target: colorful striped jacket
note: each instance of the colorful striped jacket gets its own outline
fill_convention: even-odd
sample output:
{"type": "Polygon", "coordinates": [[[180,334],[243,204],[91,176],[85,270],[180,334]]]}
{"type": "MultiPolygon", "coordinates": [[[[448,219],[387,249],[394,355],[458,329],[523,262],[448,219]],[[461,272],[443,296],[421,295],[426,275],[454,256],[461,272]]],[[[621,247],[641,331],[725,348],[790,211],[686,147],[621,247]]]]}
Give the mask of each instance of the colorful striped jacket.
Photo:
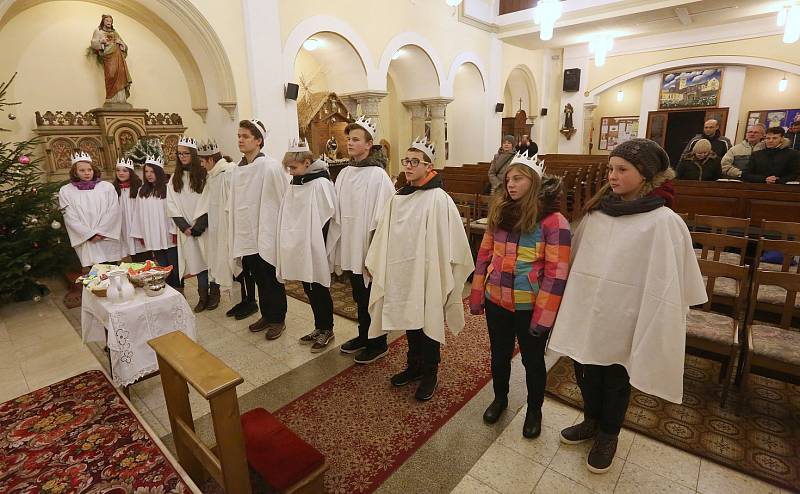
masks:
{"type": "Polygon", "coordinates": [[[542,218],[534,231],[529,233],[511,232],[498,228],[487,230],[482,240],[477,257],[470,298],[470,309],[473,314],[482,314],[485,298],[508,311],[532,310],[531,334],[544,337],[552,329],[565,288],[569,267],[571,247],[571,231],[567,220],[561,213],[553,213],[542,218]]]}

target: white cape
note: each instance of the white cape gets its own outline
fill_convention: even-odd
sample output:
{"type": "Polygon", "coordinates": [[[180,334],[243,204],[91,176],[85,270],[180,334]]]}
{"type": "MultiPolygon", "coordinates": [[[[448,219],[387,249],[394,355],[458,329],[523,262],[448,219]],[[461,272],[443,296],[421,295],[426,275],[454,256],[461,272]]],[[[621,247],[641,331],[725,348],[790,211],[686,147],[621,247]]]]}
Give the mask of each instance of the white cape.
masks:
{"type": "Polygon", "coordinates": [[[232,285],[234,275],[238,274],[241,270],[235,263],[229,247],[229,217],[226,211],[229,199],[232,170],[236,165],[221,158],[208,174],[206,186],[203,192],[208,212],[207,248],[206,253],[208,263],[209,279],[218,284],[224,289],[229,289],[232,285]]]}
{"type": "Polygon", "coordinates": [[[121,189],[121,193],[118,197],[121,211],[121,234],[120,238],[121,250],[121,257],[137,254],[144,251],[131,234],[133,226],[134,219],[136,215],[136,198],[130,198],[130,189],[121,189]]]}
{"type": "Polygon", "coordinates": [[[587,215],[576,230],[572,245],[573,259],[565,291],[549,344],[550,348],[585,364],[605,365],[620,364],[626,368],[632,385],[642,391],[676,403],[682,402],[686,324],[686,317],[690,306],[704,303],[707,299],[704,285],[689,233],[682,219],[668,208],[662,207],[650,212],[613,218],[598,211],[587,215]]]}
{"type": "Polygon", "coordinates": [[[339,229],[334,220],[336,201],[336,197],[333,183],[328,178],[318,178],[302,185],[290,185],[281,205],[279,216],[279,226],[277,238],[277,256],[276,273],[279,280],[294,280],[330,286],[332,266],[329,261],[329,254],[323,234],[323,227],[329,221],[327,245],[335,246],[339,236],[339,229]]]}
{"type": "Polygon", "coordinates": [[[332,263],[337,274],[347,271],[351,271],[356,274],[364,274],[365,284],[369,283],[369,276],[362,272],[370,241],[370,235],[377,227],[386,205],[395,193],[394,185],[384,169],[375,166],[363,167],[346,166],[338,175],[335,183],[336,195],[338,204],[336,222],[341,228],[341,239],[332,251],[332,263]]]}
{"type": "Polygon", "coordinates": [[[154,195],[145,198],[140,195],[136,200],[136,212],[132,226],[131,235],[135,238],[144,240],[145,251],[156,251],[168,249],[176,245],[171,236],[179,234],[173,220],[167,215],[166,200],[159,198],[154,195]]]}
{"type": "Polygon", "coordinates": [[[382,335],[384,331],[422,329],[428,337],[445,344],[444,322],[455,335],[465,326],[462,294],[465,282],[474,267],[470,246],[457,208],[445,191],[439,188],[414,192],[409,195],[394,195],[385,209],[366,257],[366,266],[372,276],[369,310],[372,321],[369,332],[370,338],[382,335]]]}
{"type": "Polygon", "coordinates": [[[118,198],[114,187],[111,183],[99,181],[93,190],[80,190],[70,183],[63,185],[59,191],[59,204],[63,212],[64,221],[71,243],[84,267],[103,262],[115,262],[120,260],[122,256],[120,241],[121,232],[120,227],[122,217],[118,198]],[[95,242],[88,241],[96,234],[102,235],[106,239],[95,242]]]}
{"type": "MultiPolygon", "coordinates": [[[[195,193],[190,187],[189,171],[185,171],[183,178],[183,188],[179,194],[174,191],[171,177],[167,187],[167,211],[170,218],[183,217],[191,225],[201,216],[207,212],[207,204],[202,198],[202,194],[195,193]]],[[[198,237],[188,236],[181,232],[177,233],[179,276],[183,278],[188,275],[196,275],[208,269],[205,255],[207,232],[198,237]]]]}

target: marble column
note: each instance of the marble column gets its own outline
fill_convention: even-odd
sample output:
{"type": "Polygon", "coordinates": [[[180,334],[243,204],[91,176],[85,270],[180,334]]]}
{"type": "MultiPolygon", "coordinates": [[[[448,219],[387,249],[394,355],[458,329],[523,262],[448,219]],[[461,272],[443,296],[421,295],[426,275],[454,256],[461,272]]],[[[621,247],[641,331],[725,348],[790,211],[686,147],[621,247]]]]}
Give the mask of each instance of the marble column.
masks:
{"type": "Polygon", "coordinates": [[[434,166],[437,169],[442,169],[446,166],[445,149],[445,110],[447,105],[454,100],[451,98],[435,98],[423,101],[430,108],[431,124],[431,140],[433,141],[436,151],[436,156],[434,166]]]}
{"type": "MultiPolygon", "coordinates": [[[[381,101],[388,93],[385,91],[373,91],[369,90],[367,91],[355,92],[344,95],[345,98],[355,101],[361,108],[360,114],[372,120],[376,127],[379,135],[375,143],[376,145],[381,137],[382,128],[380,124],[379,109],[379,105],[381,101]]],[[[355,118],[356,116],[355,112],[351,110],[351,116],[355,118]]],[[[350,103],[345,103],[348,108],[350,112],[350,103]]]]}
{"type": "MultiPolygon", "coordinates": [[[[583,106],[583,116],[582,135],[581,148],[582,154],[590,154],[589,143],[592,137],[593,114],[598,105],[593,103],[585,103],[583,106]]],[[[593,141],[593,150],[597,150],[598,143],[593,141]]]]}
{"type": "Polygon", "coordinates": [[[409,101],[404,101],[403,105],[409,109],[411,113],[411,138],[413,139],[424,136],[425,130],[425,122],[427,110],[427,106],[422,101],[416,100],[409,101]]]}

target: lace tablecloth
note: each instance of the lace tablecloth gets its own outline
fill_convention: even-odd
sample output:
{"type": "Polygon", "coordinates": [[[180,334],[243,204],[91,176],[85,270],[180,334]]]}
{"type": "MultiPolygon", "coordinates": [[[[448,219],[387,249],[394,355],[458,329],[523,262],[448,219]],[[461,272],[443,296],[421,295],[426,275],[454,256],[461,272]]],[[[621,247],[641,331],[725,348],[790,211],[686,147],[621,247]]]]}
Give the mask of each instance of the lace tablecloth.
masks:
{"type": "Polygon", "coordinates": [[[121,304],[112,304],[108,299],[95,296],[90,290],[84,288],[82,298],[81,324],[82,328],[82,338],[84,342],[104,342],[109,350],[114,384],[120,386],[128,386],[144,376],[158,370],[156,355],[146,341],[177,330],[180,330],[196,341],[195,317],[190,307],[183,296],[168,285],[164,293],[155,297],[148,297],[141,288],[136,288],[135,296],[131,301],[121,304]]]}

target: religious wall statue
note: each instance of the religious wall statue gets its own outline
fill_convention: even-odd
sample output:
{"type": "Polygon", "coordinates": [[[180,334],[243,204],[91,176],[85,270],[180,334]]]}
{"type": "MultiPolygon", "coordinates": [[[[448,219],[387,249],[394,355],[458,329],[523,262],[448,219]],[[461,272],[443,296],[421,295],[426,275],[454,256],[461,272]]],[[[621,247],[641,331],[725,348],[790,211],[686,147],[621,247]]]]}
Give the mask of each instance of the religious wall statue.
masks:
{"type": "Polygon", "coordinates": [[[564,124],[559,132],[563,135],[569,140],[575,134],[576,130],[573,123],[573,117],[574,109],[570,103],[567,103],[564,109],[564,124]]]}
{"type": "Polygon", "coordinates": [[[331,136],[326,143],[326,153],[329,159],[337,159],[337,154],[338,144],[334,136],[331,136]]]}
{"type": "Polygon", "coordinates": [[[98,28],[94,32],[91,42],[91,48],[103,65],[106,91],[106,105],[119,104],[125,104],[129,95],[130,86],[132,82],[127,66],[126,59],[128,48],[114,28],[112,15],[103,14],[98,28]]]}

